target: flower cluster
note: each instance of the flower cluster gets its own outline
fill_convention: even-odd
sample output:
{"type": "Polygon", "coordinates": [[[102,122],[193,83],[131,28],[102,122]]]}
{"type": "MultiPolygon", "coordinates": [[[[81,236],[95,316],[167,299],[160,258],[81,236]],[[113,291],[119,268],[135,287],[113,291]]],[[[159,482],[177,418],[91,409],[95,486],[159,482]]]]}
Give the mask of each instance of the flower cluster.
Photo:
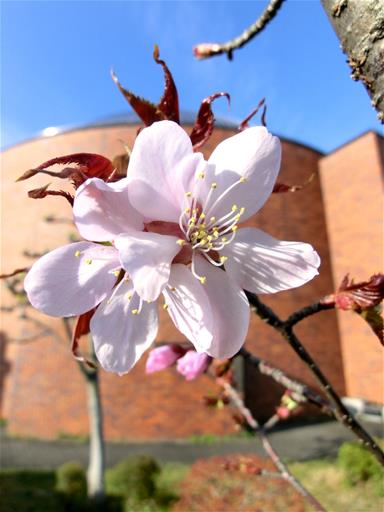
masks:
{"type": "Polygon", "coordinates": [[[187,350],[176,344],[171,344],[158,347],[150,351],[146,364],[146,373],[150,374],[156,372],[163,370],[172,366],[176,363],[176,368],[179,373],[184,376],[186,380],[193,380],[206,371],[210,365],[212,358],[206,354],[202,353],[198,353],[194,350],[187,350]]]}
{"type": "Polygon", "coordinates": [[[190,138],[179,125],[171,121],[159,121],[140,131],[130,156],[127,177],[110,184],[99,178],[90,178],[77,189],[73,205],[74,221],[81,236],[86,240],[64,246],[45,255],[33,265],[25,280],[25,289],[33,306],[49,315],[63,317],[79,315],[97,308],[89,324],[97,358],[106,370],[123,374],[130,370],[156,337],[158,325],[158,304],[160,300],[177,328],[194,346],[197,352],[218,358],[228,358],[236,354],[243,344],[248,330],[250,308],[244,289],[254,293],[272,293],[300,286],[316,276],[320,260],[313,248],[305,243],[280,241],[258,229],[245,227],[240,224],[258,211],[272,192],[280,166],[280,142],[263,127],[249,128],[219,144],[207,162],[201,153],[194,152],[190,138]]]}

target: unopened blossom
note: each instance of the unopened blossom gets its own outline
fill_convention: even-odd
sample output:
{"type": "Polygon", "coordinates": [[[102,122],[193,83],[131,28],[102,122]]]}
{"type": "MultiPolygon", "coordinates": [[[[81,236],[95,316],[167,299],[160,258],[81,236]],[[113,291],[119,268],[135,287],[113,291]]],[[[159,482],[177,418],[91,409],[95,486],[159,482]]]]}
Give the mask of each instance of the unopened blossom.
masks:
{"type": "Polygon", "coordinates": [[[186,380],[191,380],[195,379],[202,374],[207,370],[212,360],[211,357],[204,353],[198,353],[193,350],[188,350],[185,355],[177,360],[177,370],[180,374],[184,376],[186,380]]]}
{"type": "Polygon", "coordinates": [[[161,371],[175,364],[177,360],[185,354],[186,350],[178,345],[174,344],[170,344],[168,345],[164,345],[151,350],[149,353],[148,358],[146,362],[146,373],[152,373],[156,372],[161,371]]]}
{"type": "Polygon", "coordinates": [[[248,301],[243,289],[256,293],[271,293],[300,286],[315,277],[320,262],[317,253],[306,243],[280,241],[258,229],[240,227],[240,222],[245,221],[262,207],[272,191],[280,165],[280,142],[263,127],[250,128],[220,143],[206,162],[201,153],[194,153],[190,139],[180,126],[170,121],[160,121],[142,130],[138,136],[130,157],[127,178],[110,185],[97,178],[88,179],[76,192],[73,210],[75,223],[82,237],[89,241],[80,249],[70,245],[46,255],[33,266],[26,280],[26,289],[31,302],[36,308],[55,316],[78,315],[100,304],[90,324],[97,357],[105,369],[121,373],[128,372],[143,352],[154,340],[157,330],[156,302],[160,299],[175,325],[193,344],[197,352],[224,359],[233,356],[244,343],[248,328],[250,312],[248,301]],[[104,260],[99,261],[97,251],[105,248],[104,260]],[[96,251],[91,256],[86,251],[96,251]]]}

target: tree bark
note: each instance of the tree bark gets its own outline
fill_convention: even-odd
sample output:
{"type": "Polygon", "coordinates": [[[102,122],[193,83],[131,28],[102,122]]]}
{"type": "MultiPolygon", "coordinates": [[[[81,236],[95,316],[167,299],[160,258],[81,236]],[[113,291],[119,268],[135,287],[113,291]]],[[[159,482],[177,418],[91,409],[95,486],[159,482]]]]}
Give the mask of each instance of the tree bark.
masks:
{"type": "Polygon", "coordinates": [[[86,376],[86,385],[88,400],[90,431],[89,461],[87,473],[87,478],[88,496],[93,502],[102,503],[105,498],[105,487],[104,480],[105,460],[103,430],[103,423],[102,410],[99,385],[98,371],[96,370],[86,376]]]}
{"type": "Polygon", "coordinates": [[[377,110],[379,120],[384,123],[384,0],[321,0],[323,6],[341,43],[341,47],[348,58],[348,63],[352,70],[351,79],[360,80],[364,85],[371,99],[372,106],[377,110]]]}

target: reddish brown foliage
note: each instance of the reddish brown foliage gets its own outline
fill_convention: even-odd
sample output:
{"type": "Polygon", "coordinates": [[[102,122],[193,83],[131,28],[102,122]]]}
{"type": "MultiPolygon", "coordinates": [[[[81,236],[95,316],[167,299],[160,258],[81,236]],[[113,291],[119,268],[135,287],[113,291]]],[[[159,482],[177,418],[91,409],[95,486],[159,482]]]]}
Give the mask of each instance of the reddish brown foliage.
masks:
{"type": "Polygon", "coordinates": [[[275,471],[272,462],[257,456],[232,455],[226,457],[218,456],[195,462],[182,485],[181,498],[173,508],[174,512],[254,512],[284,510],[284,512],[304,512],[305,508],[302,498],[283,479],[259,475],[263,470],[275,471]]]}
{"type": "MultiPolygon", "coordinates": [[[[102,155],[86,153],[78,153],[57,157],[43,163],[36,168],[28,170],[16,181],[22,181],[30,178],[40,173],[44,174],[57,178],[70,180],[76,189],[89,178],[99,178],[105,181],[115,181],[122,177],[116,171],[111,161],[102,155]],[[67,165],[72,163],[77,167],[65,167],[59,171],[47,170],[54,165],[67,165]]],[[[50,195],[63,196],[73,205],[73,197],[70,193],[60,190],[48,190],[49,184],[45,186],[28,191],[29,198],[40,199],[50,195]]]]}
{"type": "Polygon", "coordinates": [[[224,96],[227,98],[228,102],[230,102],[230,97],[228,93],[223,92],[219,92],[211,95],[203,100],[196,118],[195,124],[190,135],[193,146],[195,150],[203,145],[210,137],[213,131],[214,125],[214,117],[213,112],[211,106],[213,102],[218,98],[224,96]]]}

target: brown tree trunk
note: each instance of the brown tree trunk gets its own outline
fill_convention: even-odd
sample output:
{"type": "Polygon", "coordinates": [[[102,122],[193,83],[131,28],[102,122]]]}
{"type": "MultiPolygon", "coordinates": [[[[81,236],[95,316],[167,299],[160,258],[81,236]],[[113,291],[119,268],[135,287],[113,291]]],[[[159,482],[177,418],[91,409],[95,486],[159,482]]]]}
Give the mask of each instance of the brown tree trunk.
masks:
{"type": "Polygon", "coordinates": [[[352,70],[351,78],[355,80],[361,80],[365,86],[371,99],[372,106],[377,110],[379,120],[384,123],[384,0],[321,0],[323,6],[341,43],[341,47],[348,58],[348,62],[352,70]]]}

